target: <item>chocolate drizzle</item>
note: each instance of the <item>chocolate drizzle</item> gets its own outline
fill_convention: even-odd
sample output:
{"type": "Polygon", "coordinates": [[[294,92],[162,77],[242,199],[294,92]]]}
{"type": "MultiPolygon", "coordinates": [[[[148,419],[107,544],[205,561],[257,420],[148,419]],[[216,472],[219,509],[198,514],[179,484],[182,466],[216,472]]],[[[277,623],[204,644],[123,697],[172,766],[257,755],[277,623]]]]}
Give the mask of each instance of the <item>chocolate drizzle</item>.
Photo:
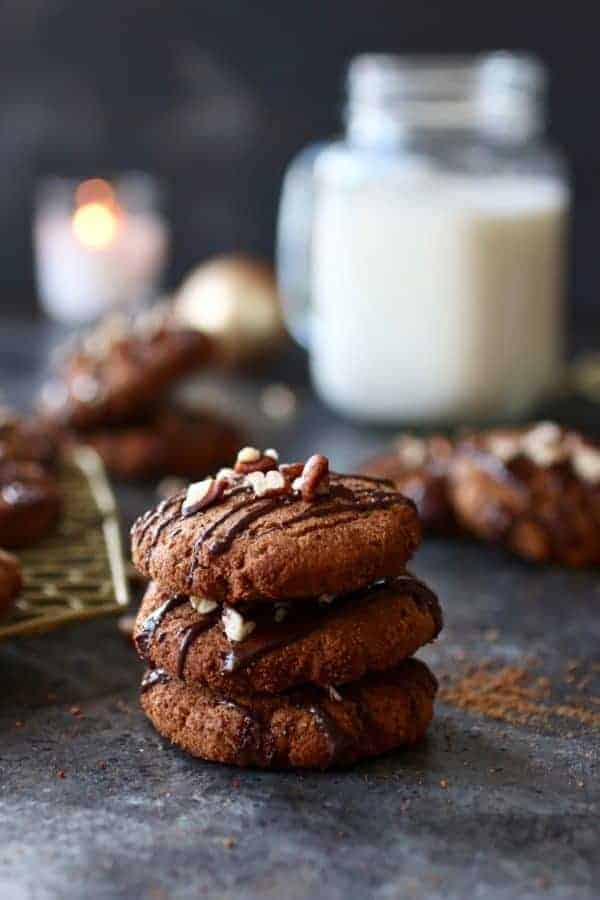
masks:
{"type": "Polygon", "coordinates": [[[329,762],[341,759],[352,743],[350,736],[340,727],[335,719],[320,706],[312,704],[309,708],[319,728],[325,736],[328,742],[329,752],[330,755],[329,762]]]}
{"type": "Polygon", "coordinates": [[[243,532],[248,525],[282,505],[280,500],[275,499],[263,499],[265,500],[252,501],[246,505],[255,507],[242,516],[235,522],[230,527],[223,535],[214,539],[207,547],[209,555],[219,555],[230,547],[237,535],[243,532]]]}
{"type": "Polygon", "coordinates": [[[167,672],[162,669],[159,668],[155,669],[150,669],[145,673],[141,683],[141,692],[144,693],[149,689],[156,684],[161,683],[161,684],[169,682],[171,679],[167,672]]]}
{"type": "Polygon", "coordinates": [[[319,518],[340,513],[350,512],[354,513],[389,508],[397,499],[393,494],[382,492],[369,492],[367,498],[361,501],[360,494],[354,494],[354,499],[350,502],[345,502],[320,506],[308,510],[287,520],[283,525],[277,525],[264,531],[263,535],[273,531],[282,530],[292,525],[315,518],[319,518]]]}
{"type": "MultiPolygon", "coordinates": [[[[230,486],[225,492],[222,499],[226,500],[242,494],[242,499],[227,509],[203,530],[193,546],[187,581],[191,586],[202,548],[210,556],[218,556],[230,548],[236,538],[253,523],[279,508],[302,502],[302,496],[298,492],[281,494],[275,497],[257,497],[250,486],[238,483],[230,486]],[[242,514],[231,522],[238,512],[242,514]]],[[[342,484],[332,484],[328,493],[310,503],[310,508],[285,522],[272,525],[265,533],[284,529],[302,522],[340,513],[356,513],[388,508],[398,502],[398,495],[394,490],[383,491],[377,486],[394,487],[389,480],[363,475],[347,476],[370,487],[357,487],[353,490],[342,484]]],[[[161,503],[153,513],[148,513],[139,522],[136,539],[139,544],[153,527],[154,529],[149,539],[145,554],[147,567],[160,537],[166,529],[176,521],[189,518],[198,513],[182,511],[185,495],[182,491],[161,503]]]]}
{"type": "Polygon", "coordinates": [[[185,495],[181,492],[162,501],[158,506],[154,512],[150,512],[145,515],[140,522],[140,529],[137,535],[137,540],[141,541],[153,525],[155,527],[151,540],[145,552],[145,557],[146,565],[148,565],[153,550],[162,532],[171,524],[181,516],[181,509],[185,495]],[[169,512],[175,506],[179,507],[177,509],[161,521],[162,516],[169,512]]]}
{"type": "MultiPolygon", "coordinates": [[[[195,542],[188,577],[188,584],[192,583],[201,550],[204,546],[209,556],[217,556],[229,549],[237,536],[243,532],[249,525],[278,508],[292,505],[302,501],[301,495],[282,495],[276,498],[261,499],[249,492],[246,497],[227,511],[208,526],[195,542]],[[220,534],[215,533],[238,512],[249,509],[220,534]]],[[[352,491],[343,485],[334,485],[327,495],[312,504],[309,509],[283,523],[279,523],[270,527],[263,534],[283,530],[288,527],[310,519],[350,512],[354,513],[388,508],[398,502],[398,496],[395,492],[377,491],[362,489],[352,491]],[[333,499],[339,502],[327,502],[333,499]]]]}
{"type": "Polygon", "coordinates": [[[198,621],[189,626],[184,630],[182,638],[180,642],[176,668],[178,677],[182,679],[184,674],[185,666],[190,647],[196,638],[215,624],[219,617],[219,613],[216,609],[214,612],[206,614],[198,621]]]}
{"type": "Polygon", "coordinates": [[[222,673],[232,673],[244,668],[273,650],[289,645],[309,635],[320,627],[344,605],[361,600],[371,598],[384,589],[398,589],[412,596],[415,601],[429,612],[436,624],[436,634],[440,631],[443,625],[441,611],[435,594],[419,579],[408,572],[390,579],[383,579],[372,584],[368,587],[340,596],[335,602],[320,613],[316,613],[313,604],[299,604],[295,616],[281,623],[270,621],[265,624],[258,623],[256,629],[242,642],[232,643],[230,649],[224,657],[222,667],[222,673]]]}
{"type": "Polygon", "coordinates": [[[271,619],[266,623],[257,622],[257,628],[242,642],[231,643],[230,649],[224,657],[221,672],[232,673],[244,668],[273,650],[292,644],[315,631],[319,628],[344,605],[352,601],[367,598],[390,586],[386,580],[381,580],[365,588],[339,597],[333,605],[315,610],[315,604],[299,602],[296,606],[296,615],[292,613],[288,620],[278,623],[271,619]]]}
{"type": "Polygon", "coordinates": [[[155,510],[145,514],[140,521],[140,530],[137,538],[141,540],[152,525],[159,520],[161,516],[165,513],[180,500],[182,500],[182,494],[179,493],[162,501],[155,510]]]}
{"type": "Polygon", "coordinates": [[[188,601],[188,598],[184,595],[179,594],[170,597],[160,606],[148,616],[139,632],[135,636],[135,644],[139,654],[143,659],[147,658],[150,644],[156,630],[168,612],[188,601]]]}

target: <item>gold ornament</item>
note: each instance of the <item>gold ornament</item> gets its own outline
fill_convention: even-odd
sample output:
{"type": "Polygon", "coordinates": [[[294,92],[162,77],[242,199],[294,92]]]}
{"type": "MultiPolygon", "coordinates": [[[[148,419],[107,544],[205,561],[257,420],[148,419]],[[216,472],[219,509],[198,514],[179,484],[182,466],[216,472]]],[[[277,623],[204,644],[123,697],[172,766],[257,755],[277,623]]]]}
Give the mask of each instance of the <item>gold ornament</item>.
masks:
{"type": "Polygon", "coordinates": [[[216,258],[198,266],[185,278],[176,296],[175,303],[176,317],[186,324],[208,334],[215,340],[221,360],[227,365],[233,366],[268,354],[280,342],[283,332],[280,300],[272,267],[262,260],[242,255],[229,255],[216,258]]]}

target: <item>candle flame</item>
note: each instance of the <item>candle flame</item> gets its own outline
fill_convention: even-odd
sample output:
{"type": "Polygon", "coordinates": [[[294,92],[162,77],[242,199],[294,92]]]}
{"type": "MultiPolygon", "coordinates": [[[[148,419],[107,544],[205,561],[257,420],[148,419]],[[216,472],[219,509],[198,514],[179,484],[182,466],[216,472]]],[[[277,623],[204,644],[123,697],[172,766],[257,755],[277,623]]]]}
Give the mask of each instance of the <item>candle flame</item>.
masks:
{"type": "Polygon", "coordinates": [[[75,212],[72,221],[73,232],[80,242],[86,246],[95,249],[105,248],[113,242],[118,228],[118,218],[114,211],[104,204],[99,202],[90,202],[82,204],[75,212]]]}
{"type": "Polygon", "coordinates": [[[75,191],[75,203],[76,207],[82,206],[89,203],[96,202],[102,202],[110,205],[115,202],[115,192],[111,184],[107,181],[101,178],[91,178],[85,180],[78,185],[75,191]]]}

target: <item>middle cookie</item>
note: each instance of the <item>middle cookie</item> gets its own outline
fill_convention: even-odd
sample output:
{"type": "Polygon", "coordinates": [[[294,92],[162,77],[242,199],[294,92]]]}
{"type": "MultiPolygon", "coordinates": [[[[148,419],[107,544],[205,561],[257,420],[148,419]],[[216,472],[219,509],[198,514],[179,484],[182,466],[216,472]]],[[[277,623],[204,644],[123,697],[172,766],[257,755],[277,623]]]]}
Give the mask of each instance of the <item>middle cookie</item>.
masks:
{"type": "Polygon", "coordinates": [[[442,627],[442,614],[436,597],[422,582],[407,573],[349,594],[312,600],[258,604],[247,610],[237,611],[220,604],[204,614],[200,614],[186,595],[175,595],[150,584],[137,617],[134,639],[139,653],[150,665],[186,681],[203,683],[220,692],[232,695],[248,693],[279,693],[301,684],[332,685],[356,681],[369,672],[386,670],[410,656],[421,646],[435,639],[442,627]],[[227,617],[234,617],[238,626],[247,632],[240,641],[230,639],[231,627],[227,617]]]}

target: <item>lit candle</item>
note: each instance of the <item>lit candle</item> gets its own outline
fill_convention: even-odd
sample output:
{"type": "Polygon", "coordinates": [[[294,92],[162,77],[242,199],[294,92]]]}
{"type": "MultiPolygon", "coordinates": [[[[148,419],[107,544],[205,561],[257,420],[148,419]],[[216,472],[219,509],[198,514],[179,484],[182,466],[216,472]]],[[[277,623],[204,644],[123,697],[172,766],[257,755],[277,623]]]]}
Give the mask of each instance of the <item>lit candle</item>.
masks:
{"type": "Polygon", "coordinates": [[[37,206],[34,224],[34,242],[38,288],[42,305],[52,317],[71,323],[91,321],[111,310],[142,302],[157,291],[166,261],[169,239],[167,224],[152,205],[152,186],[144,176],[122,180],[117,186],[96,177],[75,185],[63,180],[53,181],[41,196],[37,206]]]}

